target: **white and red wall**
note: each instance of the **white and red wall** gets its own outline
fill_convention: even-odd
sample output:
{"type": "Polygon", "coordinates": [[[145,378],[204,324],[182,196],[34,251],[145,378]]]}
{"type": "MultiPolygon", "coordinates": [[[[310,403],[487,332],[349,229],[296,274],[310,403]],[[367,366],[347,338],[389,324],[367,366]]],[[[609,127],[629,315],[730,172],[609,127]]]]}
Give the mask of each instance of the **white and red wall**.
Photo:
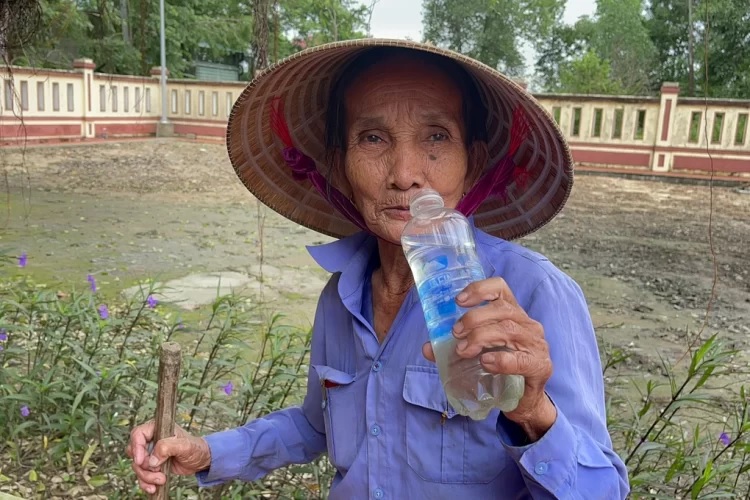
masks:
{"type": "MultiPolygon", "coordinates": [[[[750,175],[750,100],[680,98],[677,84],[664,83],[659,97],[603,96],[540,94],[534,95],[556,120],[569,142],[575,162],[582,166],[655,172],[705,172],[709,170],[736,175],[750,175]]],[[[0,145],[39,142],[80,141],[95,138],[154,136],[161,113],[161,100],[158,68],[153,69],[151,78],[95,73],[95,63],[88,59],[75,60],[73,70],[47,70],[19,67],[0,69],[0,145]]],[[[246,84],[241,82],[215,82],[169,79],[167,86],[167,111],[176,135],[223,140],[229,111],[246,84]]]]}

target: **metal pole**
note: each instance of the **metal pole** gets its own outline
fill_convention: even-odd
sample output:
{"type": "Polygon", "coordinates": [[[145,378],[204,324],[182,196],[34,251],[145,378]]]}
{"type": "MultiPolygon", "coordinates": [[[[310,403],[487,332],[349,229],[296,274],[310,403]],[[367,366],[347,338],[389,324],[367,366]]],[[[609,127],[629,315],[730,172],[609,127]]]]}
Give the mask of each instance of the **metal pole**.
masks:
{"type": "Polygon", "coordinates": [[[166,59],[165,36],[165,12],[164,4],[165,0],[160,0],[160,41],[161,63],[161,74],[160,78],[161,90],[161,96],[162,110],[161,123],[164,124],[168,123],[167,114],[167,100],[166,59]]]}

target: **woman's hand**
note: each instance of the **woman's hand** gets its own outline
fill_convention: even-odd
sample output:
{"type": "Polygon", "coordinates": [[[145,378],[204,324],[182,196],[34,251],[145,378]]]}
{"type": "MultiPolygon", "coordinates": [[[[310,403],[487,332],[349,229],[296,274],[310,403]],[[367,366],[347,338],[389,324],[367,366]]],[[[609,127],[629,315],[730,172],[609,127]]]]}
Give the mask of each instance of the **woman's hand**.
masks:
{"type": "Polygon", "coordinates": [[[140,487],[147,493],[154,493],[157,485],[165,484],[166,477],[160,470],[162,464],[171,456],[171,471],[179,475],[191,475],[202,470],[209,468],[211,460],[210,450],[207,442],[202,438],[192,436],[179,427],[175,427],[174,437],[158,440],[150,456],[146,445],[152,441],[155,430],[155,424],[153,420],[134,428],[131,432],[130,440],[126,449],[127,456],[133,459],[132,467],[137,476],[140,487]]]}
{"type": "MultiPolygon", "coordinates": [[[[469,284],[456,299],[459,306],[469,308],[487,303],[468,312],[454,325],[453,334],[457,341],[456,353],[462,358],[473,358],[480,355],[481,364],[489,373],[510,375],[515,374],[525,377],[525,393],[516,409],[504,415],[521,426],[531,440],[536,441],[552,426],[556,418],[556,409],[545,393],[545,386],[552,373],[552,363],[542,325],[529,317],[516,301],[506,282],[502,278],[494,277],[469,284]]],[[[423,353],[427,359],[435,361],[430,342],[423,345],[423,353]]]]}

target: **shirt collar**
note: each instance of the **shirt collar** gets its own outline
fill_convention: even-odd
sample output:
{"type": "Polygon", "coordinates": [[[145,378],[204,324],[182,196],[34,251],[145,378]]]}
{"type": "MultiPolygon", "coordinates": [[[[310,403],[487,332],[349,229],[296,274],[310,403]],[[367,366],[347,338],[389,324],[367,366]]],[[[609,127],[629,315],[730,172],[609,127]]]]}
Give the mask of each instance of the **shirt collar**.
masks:
{"type": "Polygon", "coordinates": [[[359,232],[352,235],[326,244],[306,246],[308,251],[312,257],[322,268],[331,273],[342,272],[352,264],[353,258],[359,254],[364,254],[365,262],[367,262],[372,253],[377,247],[377,243],[375,237],[365,232],[359,232]]]}

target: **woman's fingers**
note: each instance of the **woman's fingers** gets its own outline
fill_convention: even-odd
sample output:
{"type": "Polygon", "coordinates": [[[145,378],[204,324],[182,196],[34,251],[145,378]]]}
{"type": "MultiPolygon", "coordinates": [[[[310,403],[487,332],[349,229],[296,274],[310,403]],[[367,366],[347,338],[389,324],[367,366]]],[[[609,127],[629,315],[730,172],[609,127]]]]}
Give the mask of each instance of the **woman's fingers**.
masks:
{"type": "Polygon", "coordinates": [[[130,439],[126,453],[133,458],[134,463],[140,465],[145,466],[144,461],[148,455],[147,444],[152,440],[155,429],[155,422],[152,420],[134,428],[131,432],[130,439]]]}
{"type": "Polygon", "coordinates": [[[500,299],[482,306],[476,307],[463,315],[453,326],[453,335],[457,338],[464,338],[474,330],[483,326],[500,323],[506,321],[511,321],[520,324],[524,324],[530,320],[524,311],[519,307],[500,299]]]}
{"type": "Polygon", "coordinates": [[[492,301],[501,299],[515,306],[518,306],[516,299],[504,279],[497,277],[493,277],[474,282],[470,284],[457,296],[456,301],[461,307],[473,307],[479,305],[483,302],[492,301]]]}
{"type": "Polygon", "coordinates": [[[193,448],[189,439],[173,437],[161,439],[157,442],[149,459],[148,466],[153,470],[158,470],[161,466],[168,458],[173,457],[181,463],[188,464],[197,457],[192,456],[193,448]]]}
{"type": "Polygon", "coordinates": [[[422,349],[423,356],[428,360],[432,362],[436,362],[435,358],[431,343],[427,342],[423,344],[422,349]]]}
{"type": "Polygon", "coordinates": [[[510,320],[504,320],[496,322],[487,323],[468,331],[466,336],[457,340],[456,351],[458,355],[464,358],[471,358],[476,357],[484,351],[500,348],[507,348],[513,350],[523,349],[521,339],[523,334],[523,330],[518,323],[510,320]]]}
{"type": "Polygon", "coordinates": [[[133,462],[132,467],[138,479],[139,486],[145,491],[149,493],[155,493],[157,485],[165,484],[166,476],[161,472],[154,472],[141,467],[133,462]]]}

